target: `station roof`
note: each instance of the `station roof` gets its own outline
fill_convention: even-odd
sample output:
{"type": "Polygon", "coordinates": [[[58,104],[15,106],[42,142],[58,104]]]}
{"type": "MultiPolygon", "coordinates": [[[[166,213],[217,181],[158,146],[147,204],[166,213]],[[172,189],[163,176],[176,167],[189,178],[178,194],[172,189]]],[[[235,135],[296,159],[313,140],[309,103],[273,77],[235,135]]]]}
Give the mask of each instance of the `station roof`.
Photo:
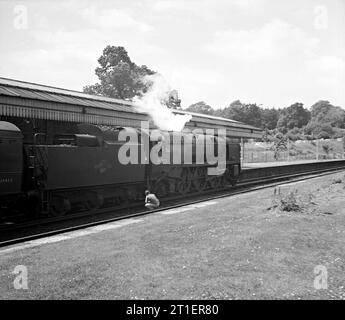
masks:
{"type": "MultiPolygon", "coordinates": [[[[151,118],[145,113],[139,112],[131,101],[116,99],[102,96],[92,95],[81,92],[10,79],[0,77],[0,115],[51,120],[65,121],[96,124],[140,127],[140,121],[148,120],[151,118]]],[[[172,111],[177,114],[188,114],[192,115],[192,120],[186,124],[186,127],[193,128],[197,127],[204,128],[226,128],[229,136],[237,137],[256,138],[260,138],[263,130],[233,120],[179,110],[172,111]]]]}

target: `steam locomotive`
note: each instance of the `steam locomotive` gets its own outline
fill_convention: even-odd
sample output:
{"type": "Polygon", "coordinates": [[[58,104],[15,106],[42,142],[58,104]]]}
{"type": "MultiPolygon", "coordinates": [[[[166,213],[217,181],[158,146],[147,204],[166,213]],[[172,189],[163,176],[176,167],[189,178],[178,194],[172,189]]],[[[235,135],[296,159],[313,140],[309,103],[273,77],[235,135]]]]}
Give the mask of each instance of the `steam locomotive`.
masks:
{"type": "MultiPolygon", "coordinates": [[[[78,132],[71,134],[56,134],[52,142],[47,143],[44,134],[35,132],[32,143],[24,142],[22,131],[12,123],[0,120],[0,218],[11,216],[15,214],[22,214],[34,217],[51,216],[61,216],[87,210],[125,206],[136,201],[142,201],[145,189],[149,188],[161,199],[176,195],[185,195],[189,193],[201,193],[211,189],[223,188],[229,185],[234,185],[240,176],[240,145],[226,139],[226,169],[223,174],[214,176],[208,175],[207,170],[212,166],[205,161],[202,165],[197,163],[194,156],[198,140],[194,138],[190,140],[185,139],[185,133],[181,132],[181,149],[173,148],[169,156],[174,157],[178,151],[183,161],[183,150],[193,150],[192,163],[168,164],[160,164],[156,165],[151,162],[125,165],[120,162],[117,156],[121,148],[126,142],[119,140],[120,133],[136,133],[140,139],[135,143],[140,146],[146,132],[131,127],[105,128],[88,124],[78,124],[78,132]]],[[[158,143],[149,137],[149,151],[158,143]]],[[[220,138],[216,136],[207,136],[206,140],[213,141],[220,138]]]]}

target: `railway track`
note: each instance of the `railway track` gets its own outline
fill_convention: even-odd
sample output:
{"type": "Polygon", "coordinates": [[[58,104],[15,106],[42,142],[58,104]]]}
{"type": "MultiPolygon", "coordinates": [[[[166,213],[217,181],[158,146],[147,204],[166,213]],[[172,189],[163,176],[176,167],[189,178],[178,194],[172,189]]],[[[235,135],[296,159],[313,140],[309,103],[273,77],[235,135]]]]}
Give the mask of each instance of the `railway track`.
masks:
{"type": "Polygon", "coordinates": [[[221,198],[233,195],[250,192],[266,188],[277,186],[283,183],[300,181],[317,177],[345,170],[345,160],[339,160],[305,164],[295,164],[279,167],[271,167],[245,170],[239,183],[234,187],[228,187],[224,189],[207,191],[202,194],[198,193],[192,193],[187,196],[178,196],[167,199],[163,199],[163,205],[158,209],[150,211],[142,209],[142,203],[138,204],[134,203],[126,207],[100,209],[85,213],[86,212],[79,213],[64,217],[39,219],[16,224],[0,226],[0,247],[7,246],[63,233],[129,218],[137,217],[161,211],[221,198]]]}

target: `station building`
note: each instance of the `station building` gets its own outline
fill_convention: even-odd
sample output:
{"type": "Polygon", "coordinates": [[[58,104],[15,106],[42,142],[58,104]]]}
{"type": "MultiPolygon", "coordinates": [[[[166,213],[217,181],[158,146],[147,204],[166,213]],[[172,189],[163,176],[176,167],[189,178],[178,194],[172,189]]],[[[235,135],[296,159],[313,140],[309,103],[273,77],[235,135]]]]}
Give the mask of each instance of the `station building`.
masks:
{"type": "MultiPolygon", "coordinates": [[[[138,111],[130,100],[128,101],[88,94],[81,92],[5,78],[0,78],[0,120],[10,122],[19,127],[24,135],[24,142],[31,143],[35,133],[45,133],[49,143],[53,135],[59,133],[74,133],[76,124],[83,123],[119,127],[129,127],[140,128],[141,121],[150,121],[150,126],[155,127],[148,114],[138,111]]],[[[176,114],[189,114],[193,117],[186,123],[185,128],[193,129],[197,128],[210,129],[225,128],[228,138],[238,141],[242,138],[250,139],[261,138],[262,130],[240,122],[228,119],[178,110],[172,110],[176,114]]]]}

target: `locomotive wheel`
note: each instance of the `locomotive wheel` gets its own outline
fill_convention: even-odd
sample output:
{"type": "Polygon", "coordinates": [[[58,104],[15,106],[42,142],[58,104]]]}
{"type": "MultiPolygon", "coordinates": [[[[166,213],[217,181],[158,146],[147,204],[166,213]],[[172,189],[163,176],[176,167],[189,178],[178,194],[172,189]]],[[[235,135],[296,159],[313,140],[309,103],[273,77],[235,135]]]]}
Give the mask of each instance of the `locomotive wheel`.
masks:
{"type": "Polygon", "coordinates": [[[215,177],[209,180],[209,184],[211,189],[219,189],[222,185],[222,181],[221,177],[215,177]]]}
{"type": "Polygon", "coordinates": [[[237,184],[237,179],[233,178],[232,178],[230,179],[229,180],[231,185],[234,186],[237,184]]]}
{"type": "Polygon", "coordinates": [[[217,178],[212,178],[214,179],[210,180],[210,184],[212,189],[216,189],[219,188],[220,184],[220,180],[217,176],[217,178]]]}
{"type": "Polygon", "coordinates": [[[220,179],[220,188],[224,188],[226,185],[226,179],[223,175],[220,179]]]}
{"type": "Polygon", "coordinates": [[[205,179],[201,178],[203,179],[199,179],[194,182],[194,184],[196,191],[200,192],[204,191],[206,187],[206,183],[205,179]]]}
{"type": "Polygon", "coordinates": [[[50,205],[50,215],[54,217],[59,217],[63,216],[69,212],[71,208],[71,205],[69,200],[65,198],[61,197],[54,197],[51,202],[50,205]]]}
{"type": "Polygon", "coordinates": [[[183,168],[183,170],[181,174],[181,179],[176,185],[176,191],[181,194],[187,193],[191,191],[190,190],[192,186],[191,179],[192,181],[192,175],[188,168],[183,168]]]}
{"type": "Polygon", "coordinates": [[[104,198],[103,195],[99,194],[96,194],[94,195],[84,203],[86,211],[87,210],[98,209],[103,206],[104,202],[104,198]]]}
{"type": "Polygon", "coordinates": [[[156,185],[155,191],[159,196],[163,197],[168,195],[169,191],[169,187],[163,182],[161,183],[159,183],[157,187],[156,185]]]}
{"type": "Polygon", "coordinates": [[[104,205],[105,199],[104,201],[104,196],[101,194],[97,194],[96,200],[97,198],[97,200],[95,204],[95,208],[98,209],[104,205]]]}
{"type": "Polygon", "coordinates": [[[198,167],[197,170],[197,178],[206,178],[207,175],[206,172],[207,169],[203,167],[198,167]]]}
{"type": "Polygon", "coordinates": [[[176,191],[181,194],[184,194],[189,192],[190,191],[191,183],[187,181],[179,181],[176,185],[176,191]]]}
{"type": "Polygon", "coordinates": [[[18,202],[20,203],[20,208],[26,209],[28,213],[28,215],[32,218],[36,218],[40,216],[41,211],[40,200],[36,197],[33,197],[29,198],[28,202],[22,203],[18,202]]]}

